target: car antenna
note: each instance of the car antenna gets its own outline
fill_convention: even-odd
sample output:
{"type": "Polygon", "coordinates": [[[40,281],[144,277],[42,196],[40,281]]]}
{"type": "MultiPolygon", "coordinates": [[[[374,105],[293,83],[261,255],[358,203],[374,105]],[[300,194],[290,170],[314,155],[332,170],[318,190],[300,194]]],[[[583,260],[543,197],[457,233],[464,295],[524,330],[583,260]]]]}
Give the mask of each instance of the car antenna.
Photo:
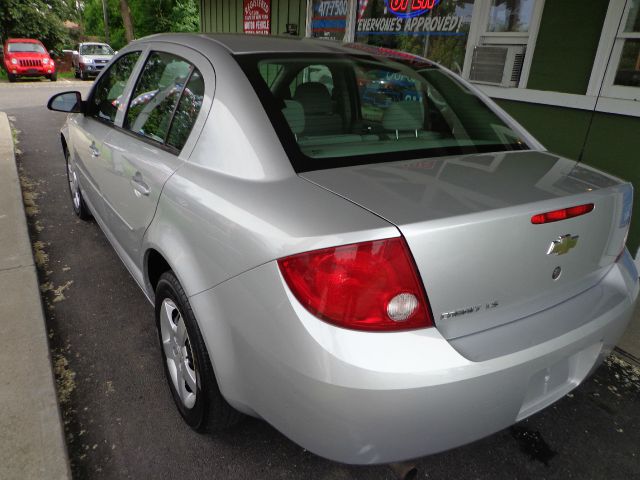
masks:
{"type": "MultiPolygon", "coordinates": [[[[613,54],[613,51],[615,47],[615,41],[610,49],[602,80],[601,80],[597,95],[595,99],[594,105],[589,122],[580,153],[578,157],[578,163],[582,163],[591,131],[597,111],[597,107],[604,87],[605,79],[607,73],[609,69],[613,54]]],[[[618,23],[616,32],[619,32],[624,16],[622,15],[618,23]]]]}

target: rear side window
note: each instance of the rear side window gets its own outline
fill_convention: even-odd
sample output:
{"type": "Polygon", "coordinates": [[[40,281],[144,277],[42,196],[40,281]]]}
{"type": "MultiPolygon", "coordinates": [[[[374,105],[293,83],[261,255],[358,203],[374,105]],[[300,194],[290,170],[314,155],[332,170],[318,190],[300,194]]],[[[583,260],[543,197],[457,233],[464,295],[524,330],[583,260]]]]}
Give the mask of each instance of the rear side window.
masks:
{"type": "Polygon", "coordinates": [[[134,90],[125,121],[124,127],[141,136],[180,149],[186,140],[201,106],[204,89],[200,72],[191,64],[180,57],[164,52],[152,52],[149,56],[134,90]],[[178,120],[174,127],[171,123],[178,120]]]}
{"type": "Polygon", "coordinates": [[[90,114],[95,117],[103,121],[110,123],[114,122],[121,101],[121,97],[137,61],[140,55],[139,51],[129,53],[119,58],[100,78],[97,82],[90,104],[90,114]]]}
{"type": "Polygon", "coordinates": [[[183,92],[175,114],[172,121],[166,143],[170,146],[175,148],[180,151],[185,143],[192,129],[203,102],[204,92],[204,82],[201,74],[196,68],[192,73],[190,78],[183,92]]]}

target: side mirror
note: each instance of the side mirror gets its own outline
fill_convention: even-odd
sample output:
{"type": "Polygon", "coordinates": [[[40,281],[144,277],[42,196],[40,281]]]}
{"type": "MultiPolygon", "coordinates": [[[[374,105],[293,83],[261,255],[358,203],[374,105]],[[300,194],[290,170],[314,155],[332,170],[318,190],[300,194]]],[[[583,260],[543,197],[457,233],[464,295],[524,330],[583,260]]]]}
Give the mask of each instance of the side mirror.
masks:
{"type": "Polygon", "coordinates": [[[51,97],[48,102],[47,107],[49,110],[70,113],[83,113],[85,108],[82,100],[81,93],[77,91],[73,91],[71,92],[65,92],[57,94],[51,97]]]}

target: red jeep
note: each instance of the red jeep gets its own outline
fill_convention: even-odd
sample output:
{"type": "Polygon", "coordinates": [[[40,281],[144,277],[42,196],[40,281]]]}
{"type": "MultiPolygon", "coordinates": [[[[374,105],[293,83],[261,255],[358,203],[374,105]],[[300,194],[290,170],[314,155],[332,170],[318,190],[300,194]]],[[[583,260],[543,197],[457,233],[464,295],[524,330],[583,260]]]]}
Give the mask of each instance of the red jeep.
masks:
{"type": "Polygon", "coordinates": [[[57,81],[57,75],[55,65],[48,52],[40,41],[33,39],[8,39],[4,46],[4,66],[8,74],[9,81],[13,82],[19,77],[35,77],[44,76],[52,81],[57,81]]]}

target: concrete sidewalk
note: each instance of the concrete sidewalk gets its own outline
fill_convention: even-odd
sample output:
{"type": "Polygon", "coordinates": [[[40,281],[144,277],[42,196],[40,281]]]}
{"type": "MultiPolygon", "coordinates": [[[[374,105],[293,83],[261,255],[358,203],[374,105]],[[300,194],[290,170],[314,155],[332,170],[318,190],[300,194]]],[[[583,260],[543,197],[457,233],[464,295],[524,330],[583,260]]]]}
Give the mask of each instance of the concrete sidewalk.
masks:
{"type": "Polygon", "coordinates": [[[0,347],[0,444],[0,479],[70,479],[70,472],[61,418],[57,401],[48,342],[35,265],[26,223],[21,190],[14,155],[13,142],[7,115],[0,111],[0,329],[2,336],[0,347]]]}
{"type": "Polygon", "coordinates": [[[620,356],[629,362],[634,363],[635,365],[640,367],[640,301],[638,301],[634,315],[628,327],[618,345],[616,350],[621,354],[620,356]]]}

